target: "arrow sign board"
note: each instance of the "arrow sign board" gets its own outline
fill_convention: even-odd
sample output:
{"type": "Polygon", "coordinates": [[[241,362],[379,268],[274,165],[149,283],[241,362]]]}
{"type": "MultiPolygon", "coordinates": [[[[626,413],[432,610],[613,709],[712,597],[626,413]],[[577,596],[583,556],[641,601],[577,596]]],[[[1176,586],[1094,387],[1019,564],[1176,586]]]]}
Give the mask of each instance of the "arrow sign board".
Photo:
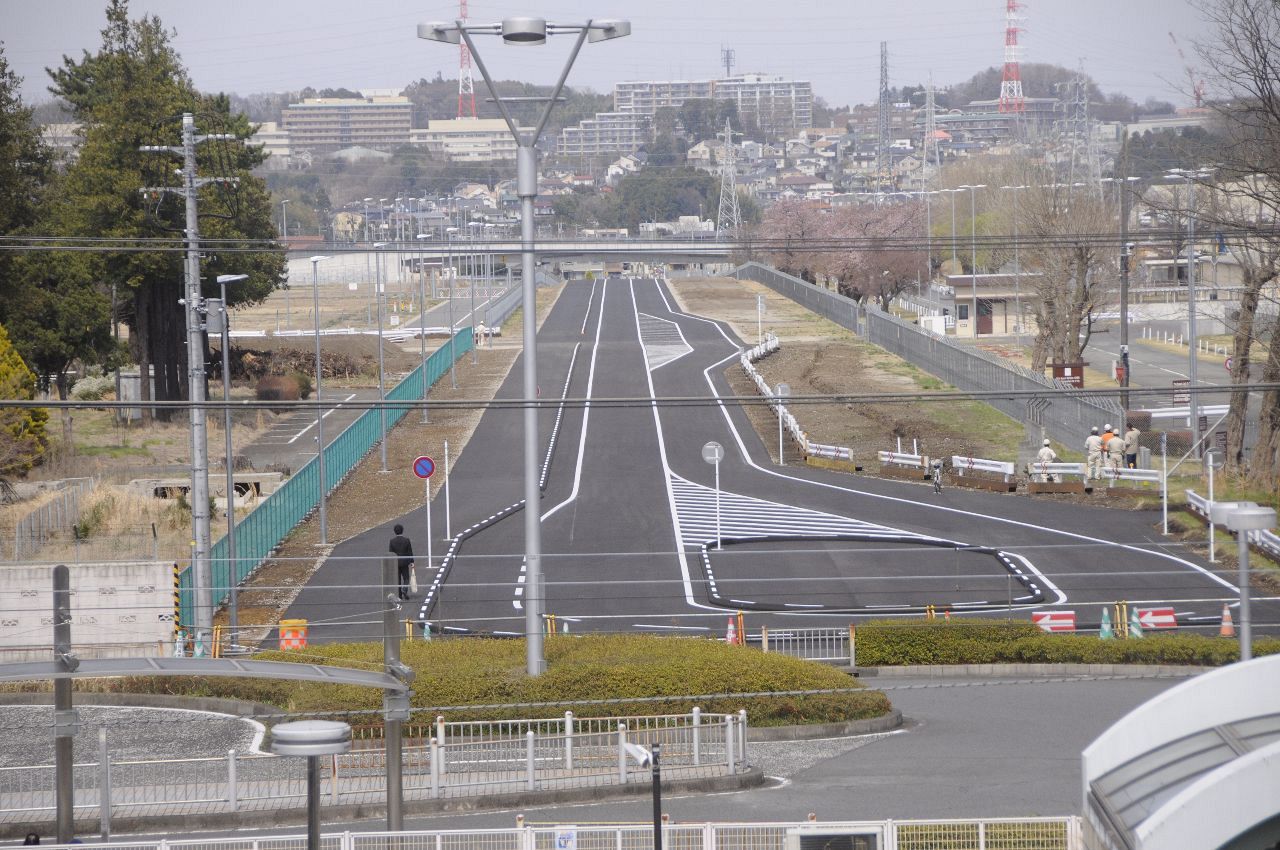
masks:
{"type": "Polygon", "coordinates": [[[1161,608],[1142,608],[1136,609],[1139,624],[1144,630],[1157,629],[1177,629],[1177,624],[1174,607],[1163,607],[1161,608]]]}
{"type": "Polygon", "coordinates": [[[1074,611],[1042,611],[1032,613],[1032,622],[1046,632],[1076,632],[1076,615],[1074,611]]]}
{"type": "Polygon", "coordinates": [[[413,463],[413,470],[415,475],[422,479],[429,479],[435,470],[435,462],[428,456],[419,456],[413,463]]]}

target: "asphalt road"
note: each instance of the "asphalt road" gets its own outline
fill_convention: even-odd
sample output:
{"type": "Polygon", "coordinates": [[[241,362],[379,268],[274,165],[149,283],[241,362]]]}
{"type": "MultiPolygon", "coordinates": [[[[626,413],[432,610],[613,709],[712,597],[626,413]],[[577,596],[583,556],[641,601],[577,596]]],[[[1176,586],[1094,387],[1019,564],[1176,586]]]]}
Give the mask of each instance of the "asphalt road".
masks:
{"type": "MultiPolygon", "coordinates": [[[[925,603],[961,611],[996,611],[1021,617],[1042,606],[1076,610],[1081,623],[1098,623],[1103,605],[1123,598],[1133,606],[1175,606],[1182,624],[1216,625],[1224,603],[1236,603],[1233,579],[1163,541],[1154,526],[1159,516],[957,489],[936,496],[924,485],[850,476],[792,465],[776,467],[739,407],[714,400],[731,393],[721,372],[736,359],[740,343],[722,324],[676,311],[662,283],[615,279],[569,284],[539,332],[540,397],[596,400],[541,409],[540,446],[555,437],[541,503],[547,607],[563,630],[720,631],[730,610],[748,610],[750,628],[842,624],[855,617],[917,612],[925,603]],[[726,454],[719,468],[722,537],[730,545],[716,550],[716,470],[701,459],[701,447],[711,439],[723,444],[726,454]],[[653,398],[700,398],[700,405],[653,404],[653,398]],[[603,399],[629,399],[627,405],[603,404],[603,399]]],[[[432,507],[432,565],[426,566],[426,508],[410,509],[402,519],[418,553],[425,596],[405,605],[404,616],[449,628],[516,634],[523,631],[525,594],[519,410],[487,410],[465,451],[453,464],[448,510],[438,494],[432,507]]],[[[380,631],[379,560],[391,535],[388,525],[339,544],[287,614],[311,620],[311,641],[375,639],[380,631]]],[[[501,398],[519,398],[518,366],[498,393],[501,398]]],[[[1256,620],[1276,622],[1274,601],[1257,605],[1256,620]]]]}

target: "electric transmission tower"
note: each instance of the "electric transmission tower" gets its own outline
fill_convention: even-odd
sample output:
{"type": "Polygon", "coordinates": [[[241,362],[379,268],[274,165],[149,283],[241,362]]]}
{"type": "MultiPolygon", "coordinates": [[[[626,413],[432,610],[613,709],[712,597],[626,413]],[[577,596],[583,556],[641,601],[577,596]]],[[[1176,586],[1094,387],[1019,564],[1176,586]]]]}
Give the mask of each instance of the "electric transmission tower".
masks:
{"type": "Polygon", "coordinates": [[[1025,112],[1025,102],[1020,75],[1020,49],[1018,39],[1021,28],[1019,24],[1022,18],[1019,14],[1022,7],[1020,0],[1006,0],[1006,21],[1003,70],[999,102],[999,112],[1020,114],[1025,112]]]}
{"type": "Polygon", "coordinates": [[[721,173],[720,198],[716,229],[722,233],[736,234],[742,225],[736,182],[736,159],[730,122],[726,119],[725,129],[721,137],[724,142],[720,155],[721,173]]]}
{"type": "Polygon", "coordinates": [[[1059,96],[1059,105],[1065,115],[1059,126],[1060,137],[1063,146],[1068,149],[1068,182],[1073,183],[1081,180],[1094,181],[1100,176],[1097,161],[1097,152],[1089,113],[1088,86],[1082,62],[1076,73],[1065,86],[1065,93],[1059,96]]]}
{"type": "MultiPolygon", "coordinates": [[[[467,44],[464,39],[460,44],[460,61],[457,118],[476,117],[476,110],[471,55],[467,44]]],[[[465,24],[468,18],[468,0],[459,0],[459,19],[461,23],[465,24]]]]}
{"type": "Polygon", "coordinates": [[[890,168],[890,98],[888,78],[888,63],[887,42],[880,42],[880,74],[877,131],[877,168],[878,178],[882,181],[887,178],[890,168]]]}
{"type": "Polygon", "coordinates": [[[925,109],[925,126],[923,146],[924,162],[922,172],[924,181],[927,187],[931,165],[935,170],[940,168],[940,159],[937,135],[935,90],[933,86],[932,75],[930,71],[926,92],[925,109]]]}

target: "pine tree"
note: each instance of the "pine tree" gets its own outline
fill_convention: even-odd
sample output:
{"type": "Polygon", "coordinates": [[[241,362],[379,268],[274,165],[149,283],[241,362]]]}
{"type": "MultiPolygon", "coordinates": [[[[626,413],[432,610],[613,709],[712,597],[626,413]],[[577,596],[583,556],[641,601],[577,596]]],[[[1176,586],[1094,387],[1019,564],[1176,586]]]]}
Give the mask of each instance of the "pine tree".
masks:
{"type": "MultiPolygon", "coordinates": [[[[6,405],[0,407],[0,480],[27,472],[43,456],[48,443],[45,431],[48,414],[44,408],[26,408],[6,405]]],[[[0,400],[30,400],[35,398],[36,378],[11,343],[4,327],[0,325],[0,400]]]]}

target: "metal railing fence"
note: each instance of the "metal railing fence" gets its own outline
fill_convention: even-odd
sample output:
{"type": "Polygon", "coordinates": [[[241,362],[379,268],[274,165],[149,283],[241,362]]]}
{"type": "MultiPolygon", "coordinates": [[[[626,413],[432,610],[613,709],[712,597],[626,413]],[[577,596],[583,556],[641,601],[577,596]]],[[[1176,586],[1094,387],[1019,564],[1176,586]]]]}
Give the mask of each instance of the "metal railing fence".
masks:
{"type": "MultiPolygon", "coordinates": [[[[855,631],[852,625],[847,628],[762,628],[758,638],[762,651],[778,653],[815,661],[846,663],[851,667],[856,665],[856,652],[855,631]]],[[[748,643],[755,642],[754,636],[747,635],[748,643]]]]}
{"type": "MultiPolygon", "coordinates": [[[[232,565],[225,535],[214,544],[211,551],[212,580],[215,606],[226,600],[232,586],[242,581],[265,560],[285,536],[317,507],[319,501],[318,462],[314,457],[265,500],[236,525],[236,559],[232,565]]],[[[379,410],[368,409],[324,448],[326,492],[331,492],[376,444],[380,435],[379,410]]],[[[474,341],[469,327],[456,332],[451,343],[444,344],[386,394],[388,401],[413,402],[422,398],[425,383],[428,388],[447,372],[451,364],[471,350],[474,341]]],[[[189,565],[181,571],[179,584],[180,618],[183,624],[193,623],[194,601],[193,572],[189,565]]],[[[393,427],[411,408],[406,405],[387,408],[388,428],[393,427]]]]}
{"type": "MultiPolygon", "coordinates": [[[[748,769],[745,713],[701,715],[697,710],[691,714],[626,718],[604,718],[513,721],[510,725],[454,724],[456,740],[443,743],[433,737],[425,744],[406,746],[402,761],[406,800],[472,797],[495,793],[592,787],[646,782],[649,774],[627,754],[626,744],[663,745],[663,769],[670,778],[684,779],[731,775],[748,769]]],[[[104,794],[112,817],[249,811],[303,807],[306,797],[305,761],[293,758],[231,750],[223,757],[78,763],[73,769],[76,807],[90,813],[101,811],[104,794]]],[[[322,795],[331,804],[375,803],[385,798],[386,761],[384,749],[358,749],[322,760],[322,795]]],[[[54,765],[0,768],[0,823],[34,822],[54,811],[56,801],[54,765]]]]}
{"type": "Polygon", "coordinates": [[[1082,395],[1035,372],[987,352],[930,333],[891,314],[861,306],[856,301],[754,261],[738,267],[728,274],[739,279],[752,279],[900,357],[963,391],[1040,391],[1044,394],[1033,398],[989,398],[983,400],[1023,424],[1042,427],[1054,439],[1074,447],[1092,426],[1123,420],[1123,410],[1115,400],[1082,395]]]}
{"type": "MultiPolygon", "coordinates": [[[[1082,822],[1080,816],[933,820],[885,820],[777,823],[709,822],[667,823],[662,828],[663,845],[670,850],[795,850],[819,840],[831,846],[883,850],[1083,850],[1082,822]]],[[[501,829],[328,833],[321,836],[321,850],[567,850],[649,850],[654,844],[652,823],[637,824],[567,825],[540,824],[501,829]]],[[[185,840],[156,839],[104,844],[100,847],[129,850],[305,850],[306,835],[287,836],[246,836],[185,840]]],[[[84,850],[100,845],[80,844],[84,850]]]]}

